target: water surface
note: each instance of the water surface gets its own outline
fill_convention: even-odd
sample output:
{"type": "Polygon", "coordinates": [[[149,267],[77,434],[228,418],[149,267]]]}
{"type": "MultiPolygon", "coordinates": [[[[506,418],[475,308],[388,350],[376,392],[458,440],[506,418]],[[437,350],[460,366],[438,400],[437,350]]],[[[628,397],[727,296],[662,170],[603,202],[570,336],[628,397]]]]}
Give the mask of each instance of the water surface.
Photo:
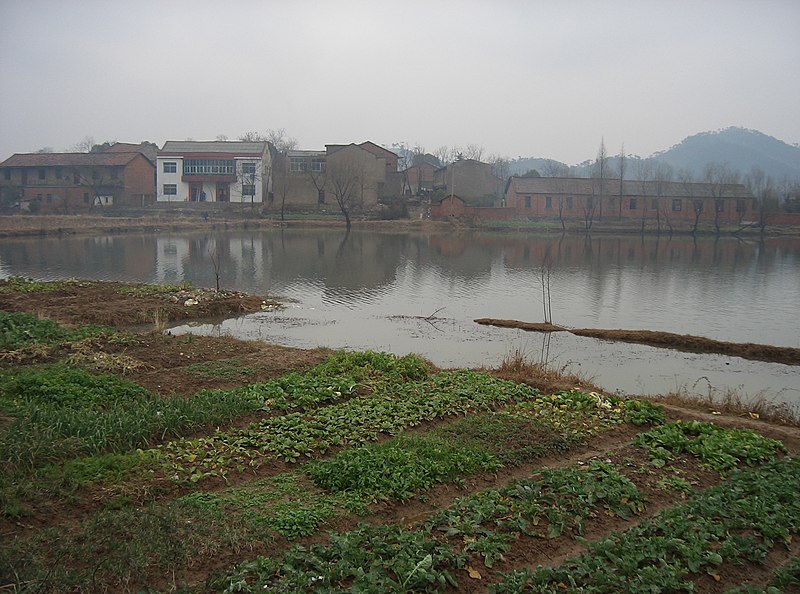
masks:
{"type": "Polygon", "coordinates": [[[551,336],[477,325],[473,319],[483,317],[543,321],[542,271],[548,270],[553,323],[574,327],[641,329],[700,335],[719,340],[800,347],[800,240],[774,238],[763,243],[726,238],[570,236],[493,233],[385,233],[331,229],[276,229],[268,230],[13,240],[0,242],[0,275],[20,274],[41,279],[80,278],[148,282],[191,282],[199,286],[214,286],[218,269],[221,287],[291,300],[282,311],[258,313],[227,321],[181,326],[173,332],[219,333],[301,347],[370,348],[399,353],[418,352],[441,366],[495,366],[514,349],[584,375],[612,391],[652,394],[683,388],[696,392],[735,390],[745,395],[763,394],[789,403],[800,402],[800,368],[713,355],[700,355],[578,337],[563,332],[551,336]]]}

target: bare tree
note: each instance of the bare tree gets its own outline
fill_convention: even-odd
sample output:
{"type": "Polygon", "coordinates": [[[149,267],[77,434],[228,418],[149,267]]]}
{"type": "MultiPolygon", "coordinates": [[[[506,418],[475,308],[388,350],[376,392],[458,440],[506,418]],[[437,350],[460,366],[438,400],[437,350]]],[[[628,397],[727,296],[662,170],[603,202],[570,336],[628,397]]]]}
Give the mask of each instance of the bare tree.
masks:
{"type": "Polygon", "coordinates": [[[482,146],[474,144],[469,144],[463,151],[463,158],[468,159],[472,159],[477,161],[481,161],[484,152],[484,148],[482,146]]]}
{"type": "Polygon", "coordinates": [[[254,131],[249,131],[242,134],[237,139],[242,142],[262,142],[267,140],[266,136],[258,132],[254,131]]]}
{"type": "Polygon", "coordinates": [[[269,129],[263,139],[271,143],[278,151],[283,152],[296,149],[298,145],[298,142],[296,138],[287,136],[286,130],[282,128],[276,129],[269,129]]]}
{"type": "Polygon", "coordinates": [[[618,202],[619,200],[618,209],[618,220],[622,220],[622,208],[624,188],[624,182],[626,162],[625,150],[624,143],[623,143],[620,150],[619,159],[619,166],[618,170],[619,174],[619,191],[618,202]]]}
{"type": "MultiPolygon", "coordinates": [[[[592,200],[593,207],[590,209],[593,217],[595,209],[599,209],[598,216],[598,220],[602,220],[603,208],[603,200],[606,193],[606,179],[608,176],[608,158],[603,138],[601,144],[598,150],[597,156],[593,164],[592,171],[592,193],[596,200],[592,200]]],[[[587,228],[591,228],[591,221],[587,228]]]]}
{"type": "Polygon", "coordinates": [[[447,165],[455,160],[455,155],[457,151],[456,147],[450,147],[446,145],[441,145],[433,154],[437,157],[442,167],[447,165]]]}
{"type": "Polygon", "coordinates": [[[497,180],[497,196],[501,197],[507,181],[509,177],[510,165],[510,158],[497,154],[489,157],[489,162],[492,166],[492,172],[497,180]]]}
{"type": "Polygon", "coordinates": [[[89,153],[94,145],[95,145],[93,136],[86,136],[77,142],[71,147],[70,152],[89,153]]]}
{"type": "Polygon", "coordinates": [[[758,218],[757,222],[762,238],[763,236],[771,214],[778,212],[780,208],[779,192],[777,185],[771,177],[766,175],[764,171],[758,167],[753,167],[746,178],[746,185],[753,196],[758,218]]]}
{"type": "Polygon", "coordinates": [[[677,176],[682,188],[682,192],[688,199],[691,203],[694,219],[691,233],[694,237],[698,229],[700,219],[704,210],[704,201],[703,196],[695,197],[695,188],[693,176],[691,170],[685,168],[678,171],[677,176]]]}
{"type": "Polygon", "coordinates": [[[714,224],[717,235],[720,235],[720,217],[725,207],[725,196],[732,192],[732,187],[738,183],[739,179],[739,174],[731,169],[727,163],[708,163],[704,170],[704,178],[709,187],[714,203],[714,224]]]}
{"type": "Polygon", "coordinates": [[[363,192],[362,183],[363,171],[359,163],[354,158],[346,158],[338,161],[335,166],[331,166],[327,174],[327,179],[337,204],[345,219],[347,230],[351,228],[351,212],[358,205],[360,188],[363,192]]]}

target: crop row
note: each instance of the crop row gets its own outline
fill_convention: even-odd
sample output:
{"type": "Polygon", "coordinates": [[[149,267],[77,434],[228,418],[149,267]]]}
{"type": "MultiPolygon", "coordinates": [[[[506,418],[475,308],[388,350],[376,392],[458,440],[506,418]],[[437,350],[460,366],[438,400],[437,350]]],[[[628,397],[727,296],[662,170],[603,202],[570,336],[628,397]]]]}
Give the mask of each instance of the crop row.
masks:
{"type": "MultiPolygon", "coordinates": [[[[278,559],[261,558],[242,564],[217,585],[226,591],[309,592],[335,592],[353,590],[368,592],[437,592],[456,584],[456,570],[466,570],[472,579],[481,577],[474,560],[477,556],[486,567],[491,567],[521,538],[554,538],[567,534],[579,539],[587,521],[602,515],[626,518],[643,512],[647,503],[646,497],[612,464],[595,460],[587,465],[553,469],[543,468],[530,478],[514,482],[498,489],[488,489],[466,496],[410,531],[396,526],[374,528],[364,525],[351,532],[332,535],[328,544],[294,548],[278,559]]],[[[761,502],[764,491],[784,502],[798,485],[797,461],[786,459],[754,471],[756,478],[737,478],[727,487],[699,494],[687,506],[666,512],[653,521],[660,527],[684,519],[675,532],[689,539],[695,530],[707,530],[697,515],[713,509],[724,510],[727,503],[719,504],[719,498],[740,499],[739,506],[754,506],[743,526],[724,523],[711,532],[717,536],[735,528],[748,532],[747,540],[738,550],[757,544],[759,532],[769,537],[761,540],[761,553],[746,558],[757,562],[779,540],[787,543],[800,526],[800,509],[797,504],[780,512],[773,501],[761,502]],[[770,486],[761,482],[765,475],[772,477],[770,486]],[[755,521],[760,512],[767,519],[755,521]]],[[[648,565],[654,560],[646,555],[640,565],[626,569],[623,556],[617,553],[612,564],[638,574],[643,589],[660,584],[661,574],[652,570],[662,566],[676,567],[679,577],[700,567],[693,556],[697,542],[679,545],[667,563],[648,565]]],[[[498,591],[525,591],[540,579],[533,572],[523,571],[508,574],[506,584],[495,586],[498,591]]],[[[571,566],[559,574],[559,568],[540,570],[556,576],[542,592],[560,592],[569,587],[571,566]]],[[[762,438],[748,442],[764,450],[770,460],[783,446],[762,438]]],[[[625,541],[630,548],[637,549],[638,529],[631,529],[628,537],[613,535],[603,542],[625,541]]],[[[608,565],[610,557],[600,555],[583,577],[589,578],[600,571],[596,566],[608,565]]],[[[705,454],[714,454],[714,447],[725,450],[723,438],[708,446],[705,454]]],[[[580,590],[576,585],[571,591],[608,591],[603,588],[580,590]]],[[[612,567],[606,567],[606,573],[617,579],[612,567]]],[[[717,550],[706,538],[701,545],[717,550]]],[[[729,562],[739,558],[720,553],[729,562]]],[[[718,429],[721,436],[730,430],[718,429]]],[[[589,558],[597,557],[590,549],[589,558]]]]}
{"type": "Polygon", "coordinates": [[[768,553],[778,546],[788,548],[793,538],[800,534],[800,502],[796,497],[800,484],[800,460],[785,458],[754,469],[733,473],[724,484],[706,491],[685,504],[673,507],[622,533],[614,534],[588,545],[585,555],[568,560],[558,567],[516,571],[505,575],[503,582],[489,589],[493,594],[530,593],[549,593],[567,590],[578,592],[623,591],[634,593],[651,592],[656,585],[663,591],[694,591],[693,579],[703,572],[720,581],[724,576],[725,564],[763,563],[768,553]]]}

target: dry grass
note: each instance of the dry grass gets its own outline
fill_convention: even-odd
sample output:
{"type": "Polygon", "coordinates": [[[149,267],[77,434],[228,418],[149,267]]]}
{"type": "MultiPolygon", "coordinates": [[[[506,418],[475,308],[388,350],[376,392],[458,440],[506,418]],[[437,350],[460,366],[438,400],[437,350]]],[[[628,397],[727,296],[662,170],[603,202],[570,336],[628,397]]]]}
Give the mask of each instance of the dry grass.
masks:
{"type": "Polygon", "coordinates": [[[685,386],[675,391],[653,398],[662,403],[698,410],[746,418],[759,419],[771,423],[789,426],[800,427],[800,404],[790,404],[778,401],[762,392],[750,396],[744,395],[731,388],[718,389],[713,386],[707,378],[700,378],[705,380],[707,384],[707,391],[703,394],[696,391],[699,380],[690,388],[685,386]]]}
{"type": "Polygon", "coordinates": [[[603,392],[601,388],[593,384],[591,378],[586,378],[578,374],[567,372],[567,365],[557,368],[551,363],[533,360],[523,349],[518,347],[511,350],[504,358],[499,367],[487,371],[498,377],[525,384],[536,388],[544,393],[551,393],[566,390],[576,389],[603,392]]]}

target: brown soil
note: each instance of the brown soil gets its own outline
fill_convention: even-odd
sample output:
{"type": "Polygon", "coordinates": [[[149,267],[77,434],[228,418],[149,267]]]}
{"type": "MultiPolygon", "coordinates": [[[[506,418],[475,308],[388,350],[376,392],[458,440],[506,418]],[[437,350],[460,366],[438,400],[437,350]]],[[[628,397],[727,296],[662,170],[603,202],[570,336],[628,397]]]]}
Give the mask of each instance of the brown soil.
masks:
{"type": "Polygon", "coordinates": [[[229,337],[175,336],[154,332],[154,322],[178,322],[220,316],[232,317],[261,310],[262,306],[275,306],[274,302],[241,293],[196,289],[139,297],[123,291],[138,286],[111,282],[90,282],[78,281],[60,284],[60,291],[3,292],[8,283],[0,280],[0,311],[32,313],[71,327],[83,324],[107,325],[122,330],[147,324],[148,331],[134,335],[128,340],[90,339],[55,349],[25,349],[0,356],[0,365],[45,362],[69,358],[86,366],[128,377],[157,393],[189,395],[203,388],[226,388],[276,377],[293,370],[302,370],[323,360],[331,352],[324,349],[307,350],[284,347],[257,341],[243,341],[229,337]],[[197,304],[185,305],[190,299],[197,304]]]}
{"type": "Polygon", "coordinates": [[[589,337],[613,341],[635,343],[658,347],[697,353],[710,353],[741,357],[745,359],[780,363],[788,365],[800,365],[800,348],[784,347],[751,343],[739,343],[719,341],[703,337],[645,330],[574,329],[543,323],[532,323],[513,320],[501,320],[489,318],[474,319],[478,324],[521,329],[528,331],[548,332],[567,331],[577,336],[589,337]]]}

